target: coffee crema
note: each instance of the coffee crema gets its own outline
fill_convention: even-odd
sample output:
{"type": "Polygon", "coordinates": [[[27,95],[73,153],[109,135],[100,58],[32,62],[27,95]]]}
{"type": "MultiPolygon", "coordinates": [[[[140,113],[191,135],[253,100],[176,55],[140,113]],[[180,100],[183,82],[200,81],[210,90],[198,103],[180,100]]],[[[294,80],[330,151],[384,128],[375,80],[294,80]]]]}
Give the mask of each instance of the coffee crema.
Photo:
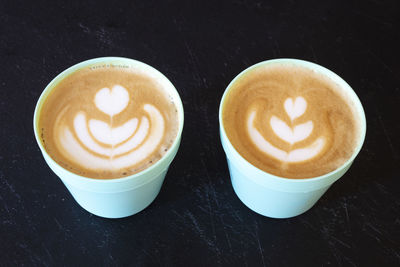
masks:
{"type": "Polygon", "coordinates": [[[329,78],[310,69],[294,65],[281,63],[268,64],[270,65],[259,66],[243,75],[232,84],[222,106],[222,115],[223,127],[230,142],[239,153],[243,157],[254,166],[269,173],[286,178],[312,178],[328,173],[338,168],[351,157],[357,144],[359,132],[354,105],[348,98],[344,90],[329,78]]]}
{"type": "Polygon", "coordinates": [[[56,84],[44,101],[39,117],[39,126],[42,142],[46,151],[57,163],[72,172],[87,177],[101,179],[107,179],[118,178],[134,174],[147,168],[159,160],[168,150],[176,138],[179,127],[177,109],[174,102],[159,82],[142,71],[130,67],[126,68],[110,65],[96,67],[87,67],[74,72],[56,84]]]}

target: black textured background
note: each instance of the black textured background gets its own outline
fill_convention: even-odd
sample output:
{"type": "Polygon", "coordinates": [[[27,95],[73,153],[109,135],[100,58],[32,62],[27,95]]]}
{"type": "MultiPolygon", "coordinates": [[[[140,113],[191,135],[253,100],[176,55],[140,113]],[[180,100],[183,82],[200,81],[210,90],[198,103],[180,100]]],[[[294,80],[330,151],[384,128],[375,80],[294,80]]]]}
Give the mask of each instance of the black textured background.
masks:
{"type": "Polygon", "coordinates": [[[37,265],[48,266],[71,265],[91,266],[104,265],[169,266],[400,266],[399,134],[400,76],[400,1],[256,1],[105,1],[0,1],[0,265],[37,265]],[[35,142],[32,127],[33,110],[40,93],[51,79],[68,67],[83,60],[102,56],[122,56],[136,59],[156,67],[173,82],[182,97],[186,117],[181,147],[172,165],[159,195],[151,206],[135,216],[117,220],[103,219],[90,214],[78,206],[61,182],[46,165],[35,142]],[[348,173],[332,187],[310,211],[293,219],[277,220],[260,216],[246,208],[235,195],[231,186],[223,151],[218,136],[218,105],[225,87],[240,71],[259,61],[281,57],[300,58],[321,64],[339,74],[354,88],[365,108],[368,126],[364,147],[348,173]]]}

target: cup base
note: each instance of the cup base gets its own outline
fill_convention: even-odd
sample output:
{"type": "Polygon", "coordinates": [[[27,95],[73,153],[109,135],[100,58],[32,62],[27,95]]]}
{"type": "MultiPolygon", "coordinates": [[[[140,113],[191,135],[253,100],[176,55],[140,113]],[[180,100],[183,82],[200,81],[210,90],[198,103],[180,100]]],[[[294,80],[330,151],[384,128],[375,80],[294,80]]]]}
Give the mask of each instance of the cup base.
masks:
{"type": "Polygon", "coordinates": [[[122,192],[110,193],[103,193],[87,191],[66,183],[64,183],[78,204],[87,211],[100,217],[107,218],[122,218],[130,216],[140,212],[150,205],[155,199],[159,193],[165,177],[167,170],[165,170],[154,179],[136,188],[122,192]]]}
{"type": "Polygon", "coordinates": [[[320,189],[308,192],[286,192],[273,190],[257,183],[253,181],[240,172],[230,163],[228,158],[228,165],[230,173],[232,185],[235,192],[239,199],[250,209],[259,214],[267,217],[281,219],[295,217],[305,212],[313,207],[314,205],[327,190],[331,186],[324,187],[320,189]]]}

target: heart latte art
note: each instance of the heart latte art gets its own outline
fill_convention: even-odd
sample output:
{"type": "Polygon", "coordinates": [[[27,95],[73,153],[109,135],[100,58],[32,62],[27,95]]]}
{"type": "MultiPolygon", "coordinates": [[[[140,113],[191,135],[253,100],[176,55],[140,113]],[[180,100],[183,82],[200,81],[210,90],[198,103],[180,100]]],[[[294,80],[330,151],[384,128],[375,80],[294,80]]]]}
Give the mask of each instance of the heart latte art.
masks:
{"type": "MultiPolygon", "coordinates": [[[[256,115],[256,111],[252,111],[248,117],[247,126],[248,134],[257,147],[268,155],[284,162],[299,162],[311,159],[319,154],[322,150],[325,144],[325,137],[320,137],[311,144],[303,148],[299,148],[287,152],[276,147],[265,139],[253,124],[256,115]]],[[[313,123],[311,120],[295,126],[293,128],[280,119],[274,116],[271,116],[270,125],[274,133],[281,139],[290,144],[294,144],[307,138],[311,133],[313,129],[313,123]]],[[[307,104],[303,97],[297,97],[294,102],[291,97],[286,100],[284,106],[287,113],[290,118],[292,124],[294,119],[301,116],[305,112],[307,104]]]]}
{"type": "Polygon", "coordinates": [[[257,68],[241,76],[230,88],[222,107],[222,116],[223,126],[230,141],[236,150],[248,161],[255,166],[265,171],[282,177],[293,178],[307,178],[319,176],[334,170],[343,164],[351,155],[356,145],[357,133],[357,122],[352,105],[341,88],[326,77],[304,68],[280,64],[274,64],[257,68]]]}
{"type": "Polygon", "coordinates": [[[143,109],[147,114],[140,118],[140,124],[138,118],[133,118],[129,120],[122,125],[117,127],[112,126],[113,116],[123,111],[129,103],[129,95],[126,89],[119,85],[115,85],[112,90],[105,88],[98,91],[95,97],[95,103],[97,108],[101,111],[110,116],[110,122],[108,123],[101,120],[91,119],[87,120],[87,115],[81,111],[76,114],[73,121],[73,130],[66,125],[62,125],[59,121],[55,127],[59,129],[58,136],[61,146],[59,149],[65,151],[71,159],[78,163],[84,162],[85,166],[95,169],[119,169],[128,167],[134,165],[148,157],[157,147],[162,139],[164,131],[164,120],[159,110],[151,104],[144,104],[143,109]],[[108,145],[104,146],[99,143],[108,145]]]}
{"type": "Polygon", "coordinates": [[[55,160],[72,171],[85,176],[97,178],[115,178],[138,172],[157,161],[168,149],[176,135],[177,121],[176,108],[157,83],[148,77],[127,71],[106,69],[83,70],[64,79],[47,99],[42,113],[47,115],[41,120],[43,132],[43,140],[47,150],[55,160]]]}

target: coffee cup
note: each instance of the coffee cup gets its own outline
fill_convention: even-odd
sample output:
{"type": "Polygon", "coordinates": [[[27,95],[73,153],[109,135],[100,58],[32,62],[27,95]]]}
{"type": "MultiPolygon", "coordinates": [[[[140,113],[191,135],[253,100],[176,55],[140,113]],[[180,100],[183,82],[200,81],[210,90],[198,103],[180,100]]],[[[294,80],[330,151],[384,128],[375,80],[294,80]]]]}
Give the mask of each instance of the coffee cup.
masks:
{"type": "MultiPolygon", "coordinates": [[[[231,180],[234,191],[240,200],[250,209],[262,215],[273,218],[287,218],[299,215],[310,209],[321,197],[329,188],[333,183],[343,176],[350,167],[360,150],[364,141],[366,130],[366,122],[363,108],[357,96],[351,87],[341,78],[331,71],[323,67],[313,63],[301,60],[293,59],[275,59],[265,61],[254,65],[246,69],[233,79],[226,89],[221,99],[219,111],[220,135],[221,142],[226,155],[231,180]],[[341,88],[343,94],[351,101],[357,122],[357,128],[354,148],[346,160],[333,170],[313,177],[297,177],[295,179],[277,175],[257,167],[251,162],[244,157],[232,143],[228,136],[224,122],[223,114],[227,98],[234,86],[248,75],[265,67],[269,67],[279,65],[283,66],[288,65],[303,68],[315,74],[321,75],[329,79],[337,86],[341,88]]],[[[287,161],[283,165],[287,166],[292,159],[288,153],[282,152],[287,161]]],[[[266,148],[273,154],[277,148],[272,149],[272,144],[267,143],[271,146],[266,148]]],[[[275,107],[277,105],[284,110],[282,103],[274,103],[275,107]]],[[[241,105],[245,105],[244,100],[240,100],[241,105]]],[[[281,156],[277,152],[276,157],[281,156]]],[[[266,157],[270,155],[263,153],[266,157]]]]}
{"type": "MultiPolygon", "coordinates": [[[[53,172],[58,176],[81,207],[93,214],[107,218],[117,218],[126,217],[138,213],[149,205],[156,197],[160,190],[169,167],[179,148],[184,118],[183,108],[181,100],[177,91],[171,82],[160,72],[154,68],[144,63],[132,59],[116,57],[102,57],[88,60],[77,64],[67,69],[55,77],[46,87],[42,93],[38,101],[35,109],[33,122],[35,137],[44,158],[46,162],[53,172]],[[174,103],[177,120],[177,126],[175,136],[170,142],[168,149],[165,147],[165,153],[154,163],[132,174],[124,172],[124,176],[111,179],[101,179],[101,171],[98,178],[89,177],[84,174],[79,174],[66,167],[67,165],[60,162],[60,160],[55,160],[46,148],[45,142],[39,122],[46,100],[63,80],[75,73],[85,70],[107,69],[108,68],[116,70],[119,68],[124,69],[131,68],[155,80],[165,91],[168,95],[170,101],[174,103]]],[[[113,90],[106,91],[106,93],[113,92],[113,90]]],[[[83,142],[75,142],[78,144],[83,142]]]]}

